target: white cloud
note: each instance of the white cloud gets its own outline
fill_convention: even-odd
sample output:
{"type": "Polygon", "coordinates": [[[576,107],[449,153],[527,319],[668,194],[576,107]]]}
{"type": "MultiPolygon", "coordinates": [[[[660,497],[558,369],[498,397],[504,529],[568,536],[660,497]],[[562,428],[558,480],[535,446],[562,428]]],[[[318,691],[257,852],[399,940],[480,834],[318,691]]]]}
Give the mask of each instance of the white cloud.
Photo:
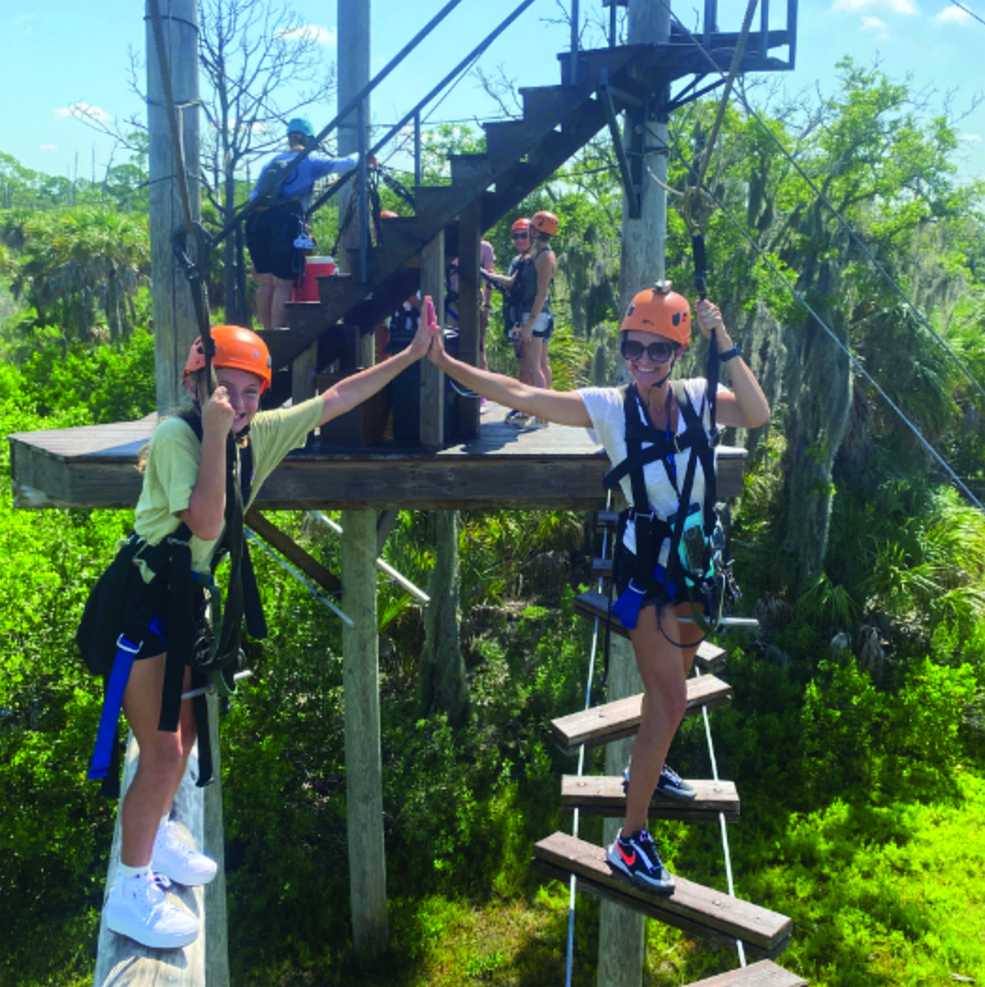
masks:
{"type": "Polygon", "coordinates": [[[314,24],[307,24],[296,28],[277,32],[276,37],[290,41],[312,41],[325,47],[335,47],[337,40],[337,29],[333,27],[326,27],[314,24]]]}
{"type": "Polygon", "coordinates": [[[112,115],[107,113],[97,106],[82,102],[77,102],[65,107],[54,109],[54,115],[79,119],[88,119],[103,123],[109,122],[114,119],[112,115]]]}
{"type": "Polygon", "coordinates": [[[914,0],[835,0],[833,9],[855,13],[876,10],[890,14],[915,14],[919,11],[914,0]]]}
{"type": "Polygon", "coordinates": [[[878,31],[883,32],[887,30],[887,23],[880,18],[873,16],[866,16],[862,18],[861,31],[878,31]]]}
{"type": "Polygon", "coordinates": [[[43,151],[53,151],[57,150],[57,145],[53,144],[41,144],[37,147],[43,151]]]}
{"type": "Polygon", "coordinates": [[[959,141],[976,144],[983,140],[980,134],[964,133],[959,135],[959,141]]]}
{"type": "Polygon", "coordinates": [[[969,24],[973,19],[968,12],[955,5],[951,4],[943,9],[936,15],[935,19],[938,23],[947,24],[958,24],[960,25],[969,24]]]}

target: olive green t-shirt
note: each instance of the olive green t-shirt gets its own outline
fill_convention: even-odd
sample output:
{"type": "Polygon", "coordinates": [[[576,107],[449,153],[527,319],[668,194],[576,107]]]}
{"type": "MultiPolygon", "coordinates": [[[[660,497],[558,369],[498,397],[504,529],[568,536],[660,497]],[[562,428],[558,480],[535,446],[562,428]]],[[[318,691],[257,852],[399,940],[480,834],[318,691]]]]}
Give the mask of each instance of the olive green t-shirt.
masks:
{"type": "MultiPolygon", "coordinates": [[[[201,463],[201,443],[187,422],[177,416],[162,421],[153,434],[150,444],[142,491],[136,509],[135,532],[154,546],[180,526],[181,520],[177,515],[188,508],[201,463]]],[[[250,504],[264,482],[290,450],[303,446],[307,435],[319,423],[323,409],[322,398],[316,397],[294,407],[257,413],[250,427],[253,467],[250,504]]],[[[218,540],[205,541],[191,536],[192,568],[205,574],[210,571],[210,562],[218,540]]]]}

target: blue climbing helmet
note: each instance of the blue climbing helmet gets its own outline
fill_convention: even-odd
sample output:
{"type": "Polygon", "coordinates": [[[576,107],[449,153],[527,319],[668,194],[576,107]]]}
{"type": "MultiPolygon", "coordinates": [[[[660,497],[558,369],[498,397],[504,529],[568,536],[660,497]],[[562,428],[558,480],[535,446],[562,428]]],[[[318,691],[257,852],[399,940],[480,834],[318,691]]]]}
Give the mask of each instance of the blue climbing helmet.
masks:
{"type": "Polygon", "coordinates": [[[310,138],[314,136],[314,131],[311,122],[305,118],[297,117],[288,121],[287,128],[287,132],[288,136],[295,133],[298,133],[310,138]]]}

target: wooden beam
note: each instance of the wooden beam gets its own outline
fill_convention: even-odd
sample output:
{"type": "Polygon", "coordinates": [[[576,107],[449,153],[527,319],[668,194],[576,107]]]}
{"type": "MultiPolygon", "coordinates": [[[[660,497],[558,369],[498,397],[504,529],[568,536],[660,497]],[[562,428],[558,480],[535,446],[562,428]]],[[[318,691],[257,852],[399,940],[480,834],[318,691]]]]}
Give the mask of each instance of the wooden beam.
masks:
{"type": "MultiPolygon", "coordinates": [[[[595,590],[589,590],[578,595],[574,602],[574,612],[589,619],[600,619],[603,630],[607,618],[608,600],[606,595],[595,590]]],[[[699,645],[695,658],[695,663],[700,670],[706,673],[717,673],[725,668],[727,655],[723,649],[706,640],[699,645]]],[[[616,616],[611,622],[611,633],[628,639],[629,633],[616,616]]]]}
{"type": "MultiPolygon", "coordinates": [[[[661,795],[655,792],[650,804],[649,817],[653,818],[692,821],[717,821],[718,813],[723,813],[727,820],[733,821],[739,818],[740,804],[734,783],[729,781],[693,780],[689,782],[697,791],[696,799],[685,800],[661,795]]],[[[562,779],[561,807],[569,811],[576,808],[584,815],[612,817],[625,816],[626,800],[623,775],[585,776],[564,775],[562,779]]]]}
{"type": "Polygon", "coordinates": [[[564,833],[557,832],[533,846],[534,863],[548,867],[551,873],[575,874],[579,880],[579,889],[596,893],[605,892],[623,904],[686,932],[719,943],[733,945],[737,938],[760,955],[775,956],[789,945],[793,924],[791,918],[675,875],[675,890],[671,896],[661,897],[647,891],[621,873],[615,872],[607,862],[605,850],[564,833]]]}
{"type": "Polygon", "coordinates": [[[369,510],[343,512],[341,538],[343,578],[346,588],[342,603],[354,626],[343,628],[343,671],[348,840],[353,937],[356,953],[376,959],[386,951],[388,940],[380,737],[379,654],[376,602],[376,513],[369,510]]]}
{"type": "Polygon", "coordinates": [[[335,593],[342,590],[342,584],[339,578],[313,557],[260,513],[255,507],[251,507],[246,513],[245,519],[248,526],[261,538],[282,554],[329,593],[335,593]]]}
{"type": "MultiPolygon", "coordinates": [[[[149,987],[166,984],[170,987],[202,987],[205,983],[207,935],[211,928],[206,908],[206,888],[172,885],[166,892],[174,904],[179,903],[200,921],[200,931],[196,940],[184,949],[159,950],[145,947],[126,937],[115,934],[106,927],[105,913],[101,919],[93,984],[97,987],[120,987],[124,983],[133,987],[149,987]]],[[[183,833],[197,848],[204,848],[204,790],[197,787],[197,747],[190,759],[173,804],[173,819],[183,833]]],[[[128,739],[119,806],[135,775],[139,756],[139,748],[131,732],[128,739]]],[[[117,814],[107,879],[107,891],[114,880],[118,865],[122,838],[119,814],[117,814]]],[[[228,984],[228,965],[226,965],[224,982],[220,977],[217,984],[228,984]]],[[[218,746],[213,746],[213,756],[218,756],[218,746]]],[[[221,882],[221,872],[212,883],[221,882]]],[[[222,968],[221,957],[217,956],[220,972],[222,968]]],[[[225,930],[221,945],[225,946],[225,930]]],[[[223,894],[222,917],[225,911],[223,894]]],[[[213,762],[217,772],[219,763],[213,762]]]]}
{"type": "MultiPolygon", "coordinates": [[[[612,742],[637,733],[641,718],[642,694],[622,699],[552,720],[551,726],[555,741],[562,750],[572,754],[584,743],[588,748],[612,742]]],[[[730,703],[732,694],[731,686],[711,674],[687,678],[687,715],[697,714],[703,707],[711,709],[730,703]]]]}
{"type": "MultiPolygon", "coordinates": [[[[437,450],[445,446],[445,376],[426,357],[419,362],[420,374],[420,443],[426,449],[437,450]]],[[[421,250],[421,296],[432,296],[438,324],[444,326],[445,261],[444,244],[444,231],[442,230],[421,250]]]]}
{"type": "Polygon", "coordinates": [[[292,403],[296,405],[302,403],[315,395],[315,382],[317,370],[318,342],[314,342],[292,361],[291,365],[292,403]]]}
{"type": "Polygon", "coordinates": [[[808,982],[799,976],[767,960],[763,960],[745,967],[733,970],[693,983],[690,987],[808,987],[808,982]]]}

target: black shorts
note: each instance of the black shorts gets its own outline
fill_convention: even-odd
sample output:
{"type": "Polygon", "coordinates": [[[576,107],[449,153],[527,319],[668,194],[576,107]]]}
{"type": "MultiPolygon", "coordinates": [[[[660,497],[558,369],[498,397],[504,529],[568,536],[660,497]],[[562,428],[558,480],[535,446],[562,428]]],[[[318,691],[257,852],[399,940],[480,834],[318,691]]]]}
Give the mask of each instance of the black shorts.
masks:
{"type": "Polygon", "coordinates": [[[294,281],[303,274],[305,261],[303,251],[294,246],[295,239],[304,232],[304,225],[299,203],[287,203],[262,211],[254,211],[246,219],[246,235],[247,245],[256,274],[271,274],[283,280],[294,281]]]}
{"type": "MultiPolygon", "coordinates": [[[[615,587],[617,598],[626,590],[631,579],[635,578],[637,563],[637,556],[620,544],[616,551],[615,576],[615,587]]],[[[675,587],[676,593],[672,596],[665,587],[653,585],[644,594],[640,609],[654,605],[660,609],[674,606],[687,601],[685,586],[681,585],[675,587]]]]}

